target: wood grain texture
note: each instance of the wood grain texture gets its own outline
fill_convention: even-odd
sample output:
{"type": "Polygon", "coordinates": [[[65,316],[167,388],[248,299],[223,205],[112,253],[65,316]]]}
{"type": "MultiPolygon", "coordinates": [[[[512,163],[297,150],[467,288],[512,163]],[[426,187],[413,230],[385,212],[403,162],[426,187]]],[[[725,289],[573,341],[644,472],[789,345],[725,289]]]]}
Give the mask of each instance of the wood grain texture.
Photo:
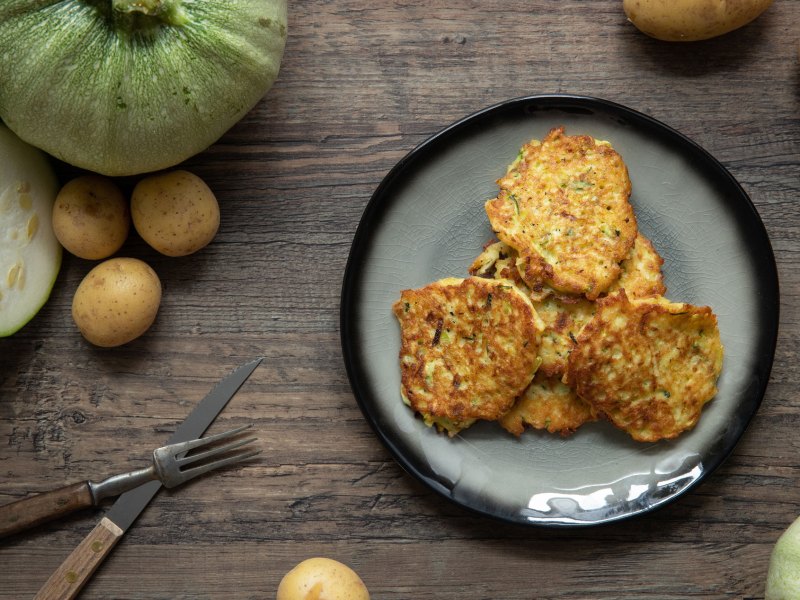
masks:
{"type": "Polygon", "coordinates": [[[94,503],[92,493],[88,482],[80,482],[24,498],[11,503],[0,505],[0,538],[10,535],[63,516],[83,508],[91,507],[94,503]]]}
{"type": "Polygon", "coordinates": [[[124,532],[112,521],[104,517],[86,537],[76,547],[45,583],[36,595],[34,600],[70,600],[76,597],[90,579],[92,575],[112,550],[124,532]]]}
{"type": "MultiPolygon", "coordinates": [[[[194,405],[229,370],[258,355],[266,358],[209,432],[253,421],[264,451],[258,461],[159,494],[87,585],[81,598],[272,599],[282,574],[302,559],[319,554],[347,562],[364,578],[374,598],[389,599],[761,598],[771,545],[800,512],[800,287],[799,72],[797,49],[800,2],[777,2],[755,22],[727,36],[693,44],[670,44],[647,38],[626,22],[620,0],[398,1],[308,0],[290,3],[290,34],[280,77],[265,99],[217,143],[183,165],[205,179],[221,201],[222,217],[218,238],[198,255],[177,259],[158,256],[133,233],[123,252],[151,263],[164,283],[163,304],[153,329],[133,343],[111,350],[94,349],[81,339],[70,319],[71,294],[93,263],[67,256],[50,301],[35,319],[12,338],[0,340],[0,503],[68,484],[143,466],[194,405]],[[781,279],[780,335],[771,380],[761,408],[732,455],[714,475],[682,499],[644,518],[594,529],[566,531],[522,529],[479,518],[441,499],[399,468],[363,419],[349,387],[339,342],[339,294],[352,238],[366,204],[384,175],[411,149],[453,121],[501,100],[537,93],[569,93],[601,97],[651,115],[696,141],[727,167],[751,197],[771,237],[781,279]]],[[[0,599],[31,598],[98,521],[103,509],[70,516],[0,542],[0,599]]],[[[60,166],[66,180],[75,170],[60,166]]]]}

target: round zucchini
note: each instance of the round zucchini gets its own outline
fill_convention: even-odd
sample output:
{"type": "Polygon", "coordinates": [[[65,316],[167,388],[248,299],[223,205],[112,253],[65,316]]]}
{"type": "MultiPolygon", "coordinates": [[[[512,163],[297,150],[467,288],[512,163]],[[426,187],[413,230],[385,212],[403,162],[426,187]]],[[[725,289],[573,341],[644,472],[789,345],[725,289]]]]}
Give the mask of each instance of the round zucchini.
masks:
{"type": "Polygon", "coordinates": [[[3,0],[0,4],[0,117],[20,138],[66,162],[107,176],[132,175],[168,168],[207,148],[260,101],[277,77],[287,34],[287,0],[3,0]]]}

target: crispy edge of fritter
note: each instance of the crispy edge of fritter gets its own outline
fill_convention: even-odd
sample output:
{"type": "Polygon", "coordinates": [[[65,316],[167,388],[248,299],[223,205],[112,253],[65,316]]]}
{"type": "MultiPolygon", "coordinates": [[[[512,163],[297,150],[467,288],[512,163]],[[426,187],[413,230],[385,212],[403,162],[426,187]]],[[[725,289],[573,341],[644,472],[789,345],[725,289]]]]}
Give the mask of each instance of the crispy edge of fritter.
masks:
{"type": "Polygon", "coordinates": [[[525,391],[517,400],[511,410],[499,419],[499,424],[508,432],[518,437],[524,432],[526,426],[566,436],[571,435],[582,425],[600,419],[592,406],[577,396],[573,390],[558,378],[549,377],[540,371],[525,391]]]}
{"type": "MultiPolygon", "coordinates": [[[[629,300],[624,290],[619,291],[598,301],[598,310],[595,316],[584,328],[570,356],[564,381],[574,389],[578,395],[593,406],[599,414],[627,433],[636,441],[651,442],[674,438],[695,426],[701,415],[703,407],[717,394],[716,383],[721,373],[724,353],[716,317],[710,307],[671,302],[661,296],[629,300]],[[696,317],[706,321],[699,334],[711,340],[705,356],[706,374],[699,386],[708,390],[682,398],[662,385],[657,376],[644,375],[634,361],[622,359],[625,353],[631,353],[638,345],[636,340],[642,338],[650,315],[657,316],[667,315],[696,317]],[[608,341],[608,315],[619,304],[630,316],[629,322],[620,328],[619,316],[612,317],[618,327],[610,345],[608,341]],[[629,401],[621,398],[622,386],[628,384],[638,390],[648,386],[653,388],[649,398],[635,398],[629,401]],[[676,403],[688,410],[689,418],[678,422],[674,418],[676,403]],[[605,378],[597,376],[598,371],[612,364],[620,363],[621,367],[605,378]],[[610,388],[602,379],[622,380],[622,384],[610,388]],[[706,337],[705,328],[711,329],[711,335],[706,337]],[[598,353],[598,339],[601,347],[598,353]]],[[[685,361],[686,348],[675,347],[673,340],[668,350],[680,353],[681,362],[685,361]]],[[[695,340],[690,346],[695,353],[703,349],[695,340]]],[[[674,378],[677,382],[689,382],[687,378],[678,373],[674,378]]],[[[646,345],[647,350],[652,354],[652,345],[646,345]]]]}
{"type": "Polygon", "coordinates": [[[480,253],[471,264],[467,271],[473,276],[494,279],[506,279],[512,281],[517,288],[524,294],[530,298],[531,292],[523,280],[516,266],[517,255],[515,250],[504,242],[498,240],[494,240],[484,245],[480,253]]]}
{"type": "Polygon", "coordinates": [[[651,241],[639,232],[628,256],[621,264],[621,271],[619,279],[607,290],[609,295],[616,292],[620,289],[624,289],[630,298],[643,298],[651,296],[663,296],[666,292],[662,268],[664,261],[651,241]]]}

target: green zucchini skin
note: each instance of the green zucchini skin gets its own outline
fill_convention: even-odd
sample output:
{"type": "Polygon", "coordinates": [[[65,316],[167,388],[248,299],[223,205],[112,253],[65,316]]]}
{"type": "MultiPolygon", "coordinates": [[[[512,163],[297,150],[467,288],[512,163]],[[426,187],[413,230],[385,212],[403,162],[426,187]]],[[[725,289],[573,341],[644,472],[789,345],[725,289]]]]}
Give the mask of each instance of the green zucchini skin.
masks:
{"type": "Polygon", "coordinates": [[[287,0],[36,0],[4,0],[0,4],[0,117],[21,139],[74,166],[111,176],[134,175],[171,167],[207,148],[254,107],[277,79],[287,36],[287,0]],[[155,5],[151,15],[131,7],[155,5]]]}

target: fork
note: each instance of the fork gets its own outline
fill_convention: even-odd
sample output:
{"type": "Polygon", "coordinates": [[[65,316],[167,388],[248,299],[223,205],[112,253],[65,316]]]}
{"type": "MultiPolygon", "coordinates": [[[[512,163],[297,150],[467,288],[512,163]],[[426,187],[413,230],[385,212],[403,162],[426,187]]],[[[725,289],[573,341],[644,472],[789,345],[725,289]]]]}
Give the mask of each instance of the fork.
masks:
{"type": "Polygon", "coordinates": [[[7,536],[81,509],[99,505],[103,499],[121,494],[151,480],[159,480],[166,488],[172,488],[207,472],[245,460],[259,454],[260,450],[237,450],[258,439],[254,437],[229,441],[252,425],[245,425],[225,432],[158,448],[153,453],[153,460],[150,466],[110,477],[99,482],[85,481],[19,500],[0,507],[0,538],[7,536]],[[195,453],[189,453],[193,450],[203,450],[195,453]]]}

